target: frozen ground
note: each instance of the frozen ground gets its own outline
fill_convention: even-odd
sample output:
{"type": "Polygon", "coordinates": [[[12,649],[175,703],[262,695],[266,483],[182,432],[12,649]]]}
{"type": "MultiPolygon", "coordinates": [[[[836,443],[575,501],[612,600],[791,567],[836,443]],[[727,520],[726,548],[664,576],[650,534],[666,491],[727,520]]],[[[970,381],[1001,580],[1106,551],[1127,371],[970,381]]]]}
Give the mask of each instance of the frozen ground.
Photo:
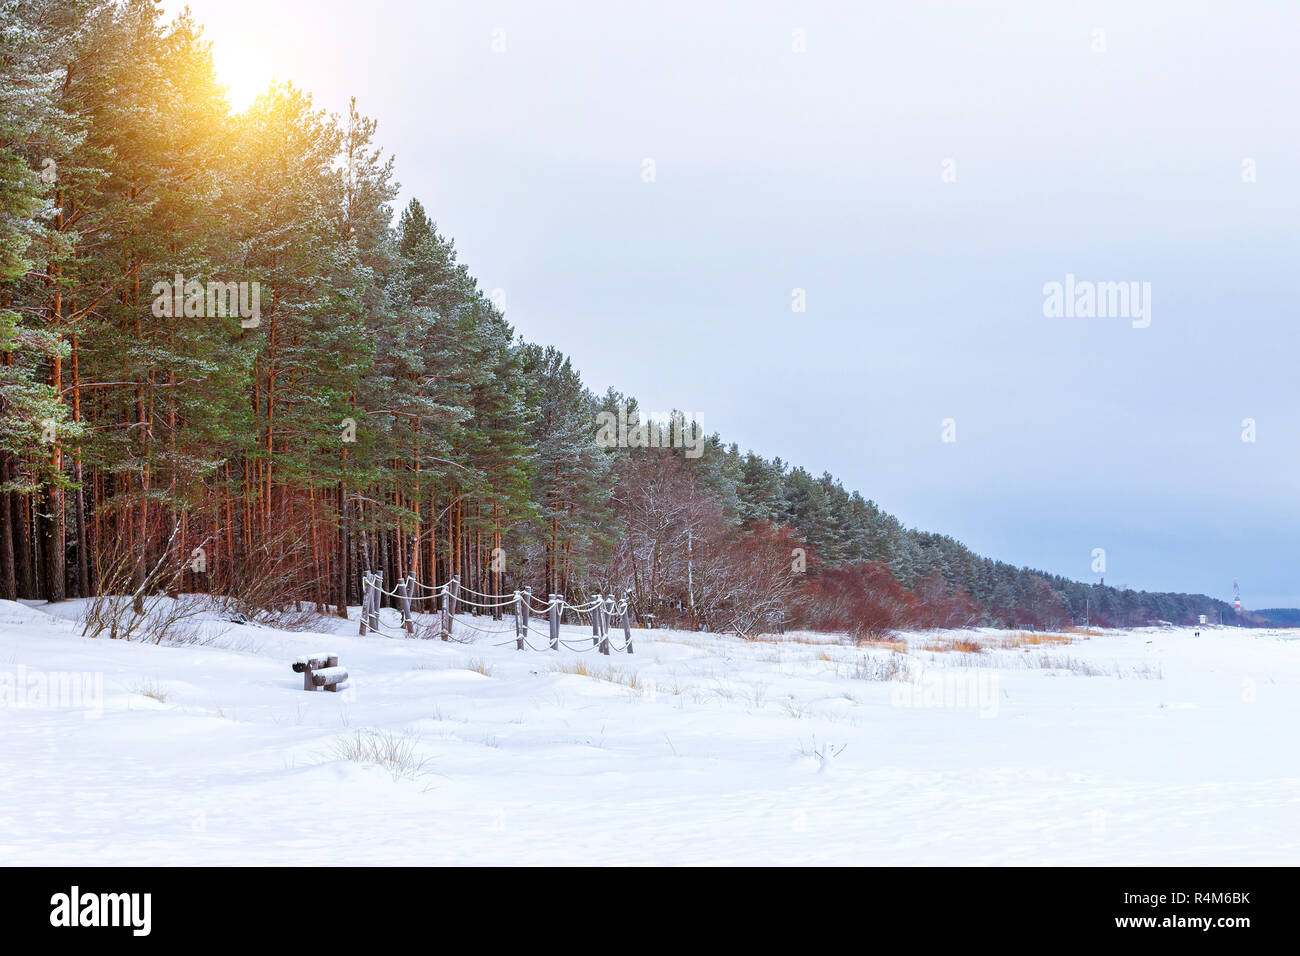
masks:
{"type": "Polygon", "coordinates": [[[908,653],[825,643],[826,637],[751,643],[704,634],[638,631],[634,656],[515,651],[512,632],[459,643],[356,636],[356,625],[322,618],[323,633],[306,634],[210,621],[205,646],[169,647],[79,637],[76,601],[45,608],[0,601],[0,864],[581,864],[1300,864],[1299,631],[1145,630],[1079,636],[1067,644],[1017,644],[1006,631],[908,636],[908,653]],[[299,655],[322,650],[337,654],[354,677],[344,694],[305,693],[290,665],[299,655]],[[405,774],[340,757],[359,737],[408,751],[405,774]],[[987,646],[978,653],[925,649],[961,637],[987,646]],[[887,679],[902,664],[907,679],[887,679]]]}

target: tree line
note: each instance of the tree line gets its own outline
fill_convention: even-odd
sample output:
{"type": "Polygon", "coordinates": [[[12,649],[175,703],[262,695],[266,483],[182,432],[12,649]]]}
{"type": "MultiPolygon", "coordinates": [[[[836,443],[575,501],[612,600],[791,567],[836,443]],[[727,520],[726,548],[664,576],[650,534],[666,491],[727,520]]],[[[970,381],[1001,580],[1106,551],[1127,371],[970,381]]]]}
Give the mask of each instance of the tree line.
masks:
{"type": "Polygon", "coordinates": [[[456,576],[474,590],[497,595],[525,586],[575,597],[629,589],[640,616],[747,634],[792,625],[875,631],[904,626],[1116,624],[1234,618],[1231,606],[1200,595],[1137,593],[1089,585],[979,557],[951,538],[910,529],[831,477],[746,453],[712,434],[695,456],[678,447],[604,447],[595,440],[598,413],[638,408],[634,396],[590,391],[561,350],[520,340],[420,202],[413,199],[394,217],[394,161],[376,143],[376,123],[350,104],[346,117],[328,113],[292,84],[274,85],[244,113],[231,112],[199,25],[187,13],[165,22],[152,0],[0,0],[0,599],[50,599],[157,590],[237,595],[263,611],[305,606],[338,614],[359,601],[363,570],[435,583],[456,576]]]}

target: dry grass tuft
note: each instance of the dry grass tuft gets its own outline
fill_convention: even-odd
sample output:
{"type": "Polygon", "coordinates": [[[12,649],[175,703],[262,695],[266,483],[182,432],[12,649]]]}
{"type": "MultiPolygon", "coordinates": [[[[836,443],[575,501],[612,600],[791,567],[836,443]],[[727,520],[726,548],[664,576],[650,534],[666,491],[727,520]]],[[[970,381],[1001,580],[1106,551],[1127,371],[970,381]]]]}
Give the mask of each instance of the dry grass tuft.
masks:
{"type": "Polygon", "coordinates": [[[1045,670],[1062,670],[1081,676],[1111,676],[1112,672],[1077,658],[1066,656],[1059,656],[1043,655],[1035,660],[1038,667],[1045,670]]]}
{"type": "Polygon", "coordinates": [[[579,676],[591,676],[591,672],[588,667],[585,659],[579,658],[571,663],[558,665],[553,668],[553,672],[571,674],[579,676]]]}
{"type": "Polygon", "coordinates": [[[818,646],[853,643],[849,634],[834,632],[788,631],[782,634],[772,634],[764,636],[762,640],[769,643],[778,644],[798,644],[814,646],[818,646]]]}
{"type": "Polygon", "coordinates": [[[388,770],[395,780],[419,775],[426,772],[426,760],[418,755],[416,748],[418,738],[409,733],[397,735],[375,730],[365,730],[340,739],[335,746],[335,757],[353,762],[374,764],[388,770]]]}
{"type": "Polygon", "coordinates": [[[936,652],[957,652],[971,654],[979,654],[985,650],[985,646],[970,638],[956,638],[929,642],[924,646],[924,650],[936,652]]]}
{"type": "Polygon", "coordinates": [[[580,659],[570,664],[562,664],[555,667],[554,672],[580,675],[621,685],[634,690],[640,690],[642,685],[636,672],[623,672],[611,666],[606,668],[600,669],[588,666],[585,660],[580,659]]]}
{"type": "Polygon", "coordinates": [[[1014,649],[1029,646],[1052,646],[1067,645],[1074,642],[1076,635],[1065,633],[1023,631],[1013,633],[998,640],[997,646],[1004,649],[1014,649]]]}
{"type": "Polygon", "coordinates": [[[1077,676],[1123,678],[1128,677],[1147,680],[1163,680],[1163,670],[1159,664],[1141,663],[1133,666],[1127,672],[1117,663],[1108,666],[1095,664],[1073,657],[1044,655],[1035,660],[1038,667],[1047,670],[1063,670],[1077,676]]]}
{"type": "Polygon", "coordinates": [[[855,679],[874,681],[905,681],[910,679],[910,669],[906,660],[898,654],[890,654],[882,657],[865,656],[857,665],[852,675],[855,679]]]}
{"type": "Polygon", "coordinates": [[[166,702],[168,695],[157,681],[151,679],[142,681],[133,687],[134,692],[162,703],[166,702]]]}
{"type": "Polygon", "coordinates": [[[479,673],[486,677],[491,677],[493,672],[493,667],[481,659],[475,658],[469,660],[466,664],[466,669],[479,673]]]}
{"type": "Polygon", "coordinates": [[[908,646],[906,641],[900,640],[867,638],[857,642],[857,646],[862,647],[874,648],[888,650],[894,653],[901,654],[908,654],[908,646]]]}

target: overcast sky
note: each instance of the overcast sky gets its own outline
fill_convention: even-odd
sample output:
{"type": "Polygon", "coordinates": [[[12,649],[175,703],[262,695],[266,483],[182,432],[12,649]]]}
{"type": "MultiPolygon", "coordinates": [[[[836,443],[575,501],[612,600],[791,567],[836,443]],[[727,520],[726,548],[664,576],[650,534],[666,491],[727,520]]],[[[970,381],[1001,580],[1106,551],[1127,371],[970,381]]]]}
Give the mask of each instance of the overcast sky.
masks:
{"type": "Polygon", "coordinates": [[[396,159],[402,199],[420,198],[485,288],[503,290],[507,316],[525,338],[566,350],[596,392],[613,384],[650,408],[698,411],[705,426],[754,451],[835,475],[910,525],[951,534],[983,554],[1091,581],[1093,548],[1106,549],[1107,584],[1230,596],[1239,577],[1245,607],[1300,605],[1300,395],[1296,365],[1296,261],[1300,6],[1290,3],[782,3],[659,0],[644,4],[299,0],[191,1],[238,106],[273,76],[294,81],[335,112],[354,94],[396,159]],[[1044,316],[1045,283],[1075,281],[1151,283],[1149,319],[1044,316]],[[792,311],[794,289],[806,290],[806,312],[792,311]],[[954,419],[956,442],[942,441],[943,419],[954,419]],[[1242,441],[1245,418],[1255,420],[1255,442],[1242,441]]]}

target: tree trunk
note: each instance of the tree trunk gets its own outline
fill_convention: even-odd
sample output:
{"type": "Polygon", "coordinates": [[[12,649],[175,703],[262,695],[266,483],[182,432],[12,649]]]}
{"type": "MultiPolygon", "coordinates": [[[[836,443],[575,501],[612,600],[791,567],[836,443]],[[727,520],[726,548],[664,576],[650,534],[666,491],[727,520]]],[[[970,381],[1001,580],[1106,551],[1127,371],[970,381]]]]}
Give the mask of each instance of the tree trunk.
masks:
{"type": "MultiPolygon", "coordinates": [[[[18,593],[20,598],[33,599],[38,598],[31,538],[29,496],[16,492],[10,492],[11,516],[14,526],[15,572],[18,593]]],[[[10,479],[15,479],[18,475],[18,468],[12,460],[9,467],[10,479]]]]}
{"type": "MultiPolygon", "coordinates": [[[[73,476],[76,487],[75,496],[75,513],[77,544],[77,580],[79,597],[90,597],[89,566],[89,535],[86,523],[86,511],[81,449],[79,444],[74,451],[73,476]]],[[[79,345],[78,336],[74,334],[72,338],[72,402],[73,422],[81,422],[79,360],[79,345]]]]}
{"type": "MultiPolygon", "coordinates": [[[[13,522],[11,503],[12,496],[7,493],[0,493],[0,599],[13,601],[18,599],[17,582],[13,541],[13,522]]],[[[0,481],[5,481],[9,468],[8,455],[0,452],[0,481]]]]}
{"type": "Polygon", "coordinates": [[[42,491],[38,528],[42,553],[43,591],[45,599],[51,603],[66,599],[64,550],[64,491],[51,481],[46,483],[42,491]]]}

